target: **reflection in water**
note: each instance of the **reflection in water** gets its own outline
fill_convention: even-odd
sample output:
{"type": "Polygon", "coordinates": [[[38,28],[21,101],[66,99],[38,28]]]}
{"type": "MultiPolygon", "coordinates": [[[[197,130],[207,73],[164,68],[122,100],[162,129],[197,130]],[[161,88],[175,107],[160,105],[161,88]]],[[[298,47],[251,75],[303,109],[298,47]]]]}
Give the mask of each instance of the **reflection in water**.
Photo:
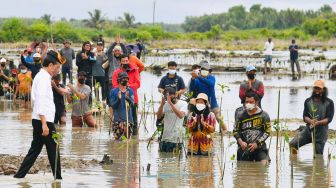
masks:
{"type": "Polygon", "coordinates": [[[202,156],[199,156],[195,157],[189,157],[188,163],[186,164],[187,168],[189,183],[189,185],[193,187],[197,187],[201,185],[204,187],[214,187],[214,168],[213,166],[216,159],[216,157],[210,157],[210,159],[207,157],[202,156]]]}
{"type": "Polygon", "coordinates": [[[294,185],[296,181],[300,181],[300,183],[303,183],[304,187],[330,187],[331,183],[329,178],[328,175],[328,169],[325,163],[323,156],[321,156],[317,155],[315,159],[316,160],[311,160],[301,161],[300,162],[300,159],[296,159],[298,160],[293,162],[294,166],[294,174],[296,173],[301,174],[301,177],[298,177],[298,180],[294,179],[294,185]]]}
{"type": "Polygon", "coordinates": [[[233,181],[234,187],[240,188],[241,187],[270,187],[270,181],[268,176],[268,172],[269,168],[267,165],[265,166],[258,162],[254,162],[238,161],[236,164],[236,169],[234,173],[233,181]]]}

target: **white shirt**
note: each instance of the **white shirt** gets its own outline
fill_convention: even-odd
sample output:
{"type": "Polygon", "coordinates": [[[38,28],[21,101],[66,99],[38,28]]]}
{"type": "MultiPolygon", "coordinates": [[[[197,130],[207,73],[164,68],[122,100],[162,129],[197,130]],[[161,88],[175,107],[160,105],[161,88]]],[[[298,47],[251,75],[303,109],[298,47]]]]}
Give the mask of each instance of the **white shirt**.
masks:
{"type": "MultiPolygon", "coordinates": [[[[162,136],[162,141],[177,143],[182,141],[185,130],[183,126],[183,124],[184,118],[180,119],[175,113],[172,109],[170,105],[166,102],[164,106],[163,105],[164,121],[164,130],[162,136]]],[[[178,110],[182,111],[186,116],[188,112],[188,103],[184,101],[180,100],[179,99],[175,105],[175,106],[178,110]]]]}
{"type": "Polygon", "coordinates": [[[268,43],[270,42],[267,41],[264,46],[265,52],[264,50],[264,55],[272,55],[272,51],[274,47],[274,43],[272,42],[268,43]]]}
{"type": "Polygon", "coordinates": [[[33,106],[32,119],[40,120],[39,114],[40,115],[44,115],[46,119],[47,122],[54,122],[55,111],[55,107],[52,89],[51,82],[51,76],[47,71],[42,68],[39,72],[34,78],[31,93],[31,97],[33,106]]]}

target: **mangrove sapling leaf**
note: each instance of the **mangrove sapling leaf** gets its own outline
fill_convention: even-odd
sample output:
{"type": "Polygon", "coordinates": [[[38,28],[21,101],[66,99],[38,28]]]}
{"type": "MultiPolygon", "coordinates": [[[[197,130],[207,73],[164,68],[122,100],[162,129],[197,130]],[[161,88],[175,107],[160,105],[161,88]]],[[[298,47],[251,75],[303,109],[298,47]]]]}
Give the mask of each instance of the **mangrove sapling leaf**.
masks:
{"type": "MultiPolygon", "coordinates": [[[[311,135],[313,148],[313,156],[314,160],[316,156],[316,149],[315,151],[316,145],[316,141],[315,134],[316,134],[315,130],[315,126],[314,124],[313,131],[311,131],[311,135]]],[[[315,112],[317,112],[317,107],[313,104],[312,103],[310,107],[313,114],[312,115],[313,120],[314,119],[317,119],[317,115],[316,117],[315,112]]]]}
{"type": "Polygon", "coordinates": [[[56,149],[55,156],[56,154],[55,159],[55,169],[54,180],[56,180],[57,169],[58,153],[59,147],[59,143],[62,138],[62,135],[58,133],[52,133],[52,139],[55,141],[56,145],[56,149]]]}
{"type": "Polygon", "coordinates": [[[231,161],[235,160],[236,157],[234,153],[230,158],[231,161]]]}
{"type": "Polygon", "coordinates": [[[124,135],[122,135],[121,138],[122,141],[126,141],[127,139],[128,138],[124,135]]]}

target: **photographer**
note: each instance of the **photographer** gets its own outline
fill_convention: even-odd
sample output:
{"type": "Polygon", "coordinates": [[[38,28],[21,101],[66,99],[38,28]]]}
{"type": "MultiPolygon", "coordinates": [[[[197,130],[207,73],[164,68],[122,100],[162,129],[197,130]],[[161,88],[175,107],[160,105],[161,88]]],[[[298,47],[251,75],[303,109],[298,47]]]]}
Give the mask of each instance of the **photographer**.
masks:
{"type": "Polygon", "coordinates": [[[91,50],[91,43],[88,41],[87,41],[83,43],[82,47],[82,51],[79,52],[76,56],[76,64],[78,68],[77,73],[82,72],[82,71],[86,73],[86,79],[85,84],[88,85],[92,90],[92,67],[93,65],[96,61],[96,59],[94,55],[90,50],[91,50]]]}
{"type": "Polygon", "coordinates": [[[189,138],[188,147],[188,153],[190,154],[191,152],[196,155],[208,155],[208,153],[212,151],[209,149],[213,148],[213,142],[210,135],[212,133],[215,131],[216,118],[213,112],[210,111],[208,100],[208,96],[203,93],[199,93],[196,99],[192,99],[190,103],[196,106],[189,115],[187,122],[187,127],[192,136],[189,138]]]}
{"type": "Polygon", "coordinates": [[[188,106],[187,102],[178,99],[175,88],[169,87],[165,89],[157,114],[157,118],[160,119],[164,116],[163,121],[164,123],[162,136],[161,141],[159,144],[159,150],[162,152],[171,152],[175,149],[181,149],[182,145],[181,142],[183,138],[184,132],[183,121],[185,116],[188,112],[188,106]]]}

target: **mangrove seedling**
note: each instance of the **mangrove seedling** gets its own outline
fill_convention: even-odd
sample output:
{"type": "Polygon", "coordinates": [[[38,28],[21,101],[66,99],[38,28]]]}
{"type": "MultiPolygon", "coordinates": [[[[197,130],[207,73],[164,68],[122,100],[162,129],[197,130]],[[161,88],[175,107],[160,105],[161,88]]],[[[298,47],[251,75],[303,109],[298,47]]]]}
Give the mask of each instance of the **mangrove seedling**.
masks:
{"type": "Polygon", "coordinates": [[[58,157],[59,153],[57,152],[59,152],[59,148],[60,140],[62,139],[62,135],[58,133],[54,132],[52,134],[52,138],[56,144],[55,164],[55,167],[54,180],[56,180],[57,164],[58,159],[59,161],[58,157]]]}

